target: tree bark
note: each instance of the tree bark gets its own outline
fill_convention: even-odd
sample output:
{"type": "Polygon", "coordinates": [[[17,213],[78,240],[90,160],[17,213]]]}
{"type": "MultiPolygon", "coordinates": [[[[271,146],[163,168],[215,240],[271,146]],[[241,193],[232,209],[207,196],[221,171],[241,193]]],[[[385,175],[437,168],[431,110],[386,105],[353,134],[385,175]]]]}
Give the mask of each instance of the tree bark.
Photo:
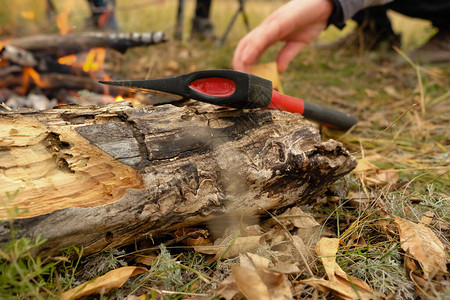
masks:
{"type": "MultiPolygon", "coordinates": [[[[166,105],[138,108],[123,103],[100,107],[63,106],[49,111],[0,112],[0,194],[2,199],[18,190],[18,194],[8,205],[8,210],[14,206],[27,211],[15,216],[14,227],[19,230],[18,236],[33,238],[40,234],[48,241],[38,250],[44,256],[56,254],[60,249],[72,245],[83,246],[85,255],[147,238],[169,233],[178,228],[203,223],[220,215],[236,213],[263,214],[267,211],[312,201],[326,190],[329,185],[356,167],[356,161],[339,142],[332,140],[323,142],[317,129],[299,115],[276,111],[262,110],[249,111],[222,109],[207,104],[182,106],[166,105]]],[[[10,237],[9,223],[5,221],[0,229],[0,243],[6,243],[10,237]]],[[[5,220],[10,216],[5,209],[1,209],[0,216],[5,220]]]]}

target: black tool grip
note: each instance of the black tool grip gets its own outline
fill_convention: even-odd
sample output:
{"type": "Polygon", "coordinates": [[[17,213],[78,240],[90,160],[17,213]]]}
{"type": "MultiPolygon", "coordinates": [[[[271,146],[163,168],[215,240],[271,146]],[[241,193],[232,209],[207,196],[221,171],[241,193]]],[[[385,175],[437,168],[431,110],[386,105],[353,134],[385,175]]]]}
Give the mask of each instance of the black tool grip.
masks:
{"type": "Polygon", "coordinates": [[[304,101],[304,109],[303,116],[308,119],[318,122],[325,126],[332,127],[342,130],[346,131],[352,127],[357,123],[357,119],[355,117],[343,112],[325,107],[315,104],[304,101]]]}

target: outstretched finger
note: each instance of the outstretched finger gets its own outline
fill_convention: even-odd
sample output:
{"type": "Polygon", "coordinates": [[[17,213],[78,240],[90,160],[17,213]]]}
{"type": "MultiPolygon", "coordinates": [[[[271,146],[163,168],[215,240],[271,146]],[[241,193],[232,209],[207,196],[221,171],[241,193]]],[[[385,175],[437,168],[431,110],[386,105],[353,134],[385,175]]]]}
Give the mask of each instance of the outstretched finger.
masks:
{"type": "Polygon", "coordinates": [[[234,69],[247,72],[249,66],[256,63],[267,49],[279,40],[273,32],[273,29],[265,30],[266,26],[257,28],[248,34],[238,45],[235,51],[233,59],[233,65],[234,69]]]}
{"type": "Polygon", "coordinates": [[[280,73],[284,72],[291,61],[301,50],[303,50],[306,45],[306,43],[302,42],[287,42],[278,54],[276,61],[278,66],[278,70],[280,73]]]}

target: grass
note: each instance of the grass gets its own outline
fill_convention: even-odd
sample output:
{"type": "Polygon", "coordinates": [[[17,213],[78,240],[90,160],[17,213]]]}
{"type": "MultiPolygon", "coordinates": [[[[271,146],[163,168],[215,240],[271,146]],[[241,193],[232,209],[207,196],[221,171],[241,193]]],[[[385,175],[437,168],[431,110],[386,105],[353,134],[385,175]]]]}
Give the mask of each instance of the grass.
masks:
{"type": "MultiPolygon", "coordinates": [[[[11,237],[9,242],[2,246],[0,250],[0,299],[48,299],[52,298],[56,299],[62,290],[70,288],[74,285],[79,284],[75,279],[74,275],[82,255],[82,250],[72,247],[61,250],[61,256],[43,260],[34,254],[39,247],[45,243],[45,239],[41,239],[40,235],[33,240],[25,237],[18,238],[18,230],[14,228],[14,218],[18,217],[22,212],[16,207],[8,211],[10,218],[9,222],[11,230],[11,237]]],[[[18,194],[17,192],[13,194],[6,194],[7,198],[6,202],[11,202],[18,194]]]]}
{"type": "MultiPolygon", "coordinates": [[[[398,239],[387,227],[380,226],[380,221],[388,214],[419,222],[427,212],[435,216],[430,226],[445,244],[449,246],[450,196],[450,141],[448,133],[450,126],[450,64],[433,66],[409,64],[403,52],[354,53],[345,50],[331,51],[319,51],[310,47],[297,56],[281,78],[284,93],[351,112],[360,120],[358,127],[345,134],[322,128],[322,139],[337,139],[359,159],[365,158],[378,167],[381,173],[394,173],[399,176],[386,183],[376,185],[349,175],[337,182],[324,199],[306,208],[323,226],[324,231],[341,238],[346,247],[340,249],[338,262],[346,272],[364,280],[375,290],[388,294],[392,293],[399,299],[411,299],[417,296],[411,284],[404,276],[403,256],[398,239]],[[403,61],[403,65],[394,65],[394,61],[403,61]]],[[[56,297],[60,290],[66,290],[81,282],[99,275],[119,266],[136,264],[137,259],[129,248],[117,249],[91,257],[69,260],[70,256],[80,257],[81,251],[77,249],[68,250],[59,261],[43,261],[30,255],[43,240],[14,239],[1,249],[0,297],[5,298],[9,296],[43,298],[56,297]]],[[[120,78],[138,79],[174,75],[196,70],[216,68],[231,68],[231,60],[234,48],[246,31],[241,19],[237,20],[226,44],[222,47],[204,41],[189,41],[190,18],[195,1],[187,1],[184,41],[167,43],[156,47],[131,49],[125,54],[118,73],[110,75],[120,78]]],[[[156,253],[151,253],[155,258],[148,274],[140,275],[105,296],[119,298],[131,294],[147,293],[150,299],[181,299],[187,294],[210,293],[230,272],[230,264],[237,261],[224,260],[216,263],[209,261],[209,257],[185,250],[161,247],[156,253]]],[[[116,16],[122,31],[147,31],[164,30],[172,37],[175,20],[176,1],[117,1],[120,8],[116,16]]],[[[46,20],[43,7],[37,1],[25,0],[10,1],[0,0],[0,35],[5,39],[23,35],[57,31],[55,24],[46,20]]],[[[435,32],[429,23],[391,13],[394,29],[402,34],[403,51],[408,51],[424,43],[435,32]]],[[[56,3],[59,12],[68,11],[68,22],[76,32],[83,30],[88,8],[84,1],[61,1],[56,3]]],[[[237,6],[233,1],[214,1],[212,18],[217,35],[221,36],[237,6]]],[[[248,0],[246,6],[252,28],[285,1],[264,1],[248,0]]],[[[349,32],[352,27],[351,23],[343,32],[330,28],[321,35],[320,40],[333,40],[349,32]]],[[[281,46],[277,45],[262,58],[262,62],[273,61],[281,46]]],[[[277,255],[273,249],[264,249],[267,256],[276,259],[277,255]]],[[[312,268],[317,277],[324,274],[319,265],[312,268]]],[[[445,299],[445,290],[434,298],[445,299]]]]}

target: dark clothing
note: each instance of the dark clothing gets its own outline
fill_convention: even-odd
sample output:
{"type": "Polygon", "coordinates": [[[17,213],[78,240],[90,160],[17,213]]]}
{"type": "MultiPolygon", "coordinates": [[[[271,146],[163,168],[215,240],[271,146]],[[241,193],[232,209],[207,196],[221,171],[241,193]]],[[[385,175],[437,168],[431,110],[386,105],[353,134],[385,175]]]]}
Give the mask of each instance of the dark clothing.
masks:
{"type": "Polygon", "coordinates": [[[441,30],[450,31],[450,0],[397,0],[386,5],[386,9],[391,9],[404,15],[416,18],[424,19],[428,20],[432,22],[433,26],[441,30]]]}
{"type": "Polygon", "coordinates": [[[197,0],[195,13],[195,17],[209,19],[210,9],[211,4],[211,0],[197,0]]]}
{"type": "Polygon", "coordinates": [[[115,4],[116,0],[88,0],[92,13],[92,22],[94,26],[101,29],[105,29],[118,30],[118,26],[115,17],[115,4]]]}
{"type": "Polygon", "coordinates": [[[346,20],[353,18],[359,23],[364,19],[364,15],[363,11],[369,11],[369,14],[374,17],[379,19],[378,21],[380,25],[389,26],[391,22],[387,23],[387,16],[385,16],[385,12],[388,8],[407,16],[428,20],[432,22],[433,26],[441,30],[450,30],[450,0],[383,0],[385,1],[375,0],[370,1],[364,0],[332,0],[335,8],[330,18],[330,23],[342,28],[346,20]],[[377,5],[380,3],[385,5],[377,5]]]}

